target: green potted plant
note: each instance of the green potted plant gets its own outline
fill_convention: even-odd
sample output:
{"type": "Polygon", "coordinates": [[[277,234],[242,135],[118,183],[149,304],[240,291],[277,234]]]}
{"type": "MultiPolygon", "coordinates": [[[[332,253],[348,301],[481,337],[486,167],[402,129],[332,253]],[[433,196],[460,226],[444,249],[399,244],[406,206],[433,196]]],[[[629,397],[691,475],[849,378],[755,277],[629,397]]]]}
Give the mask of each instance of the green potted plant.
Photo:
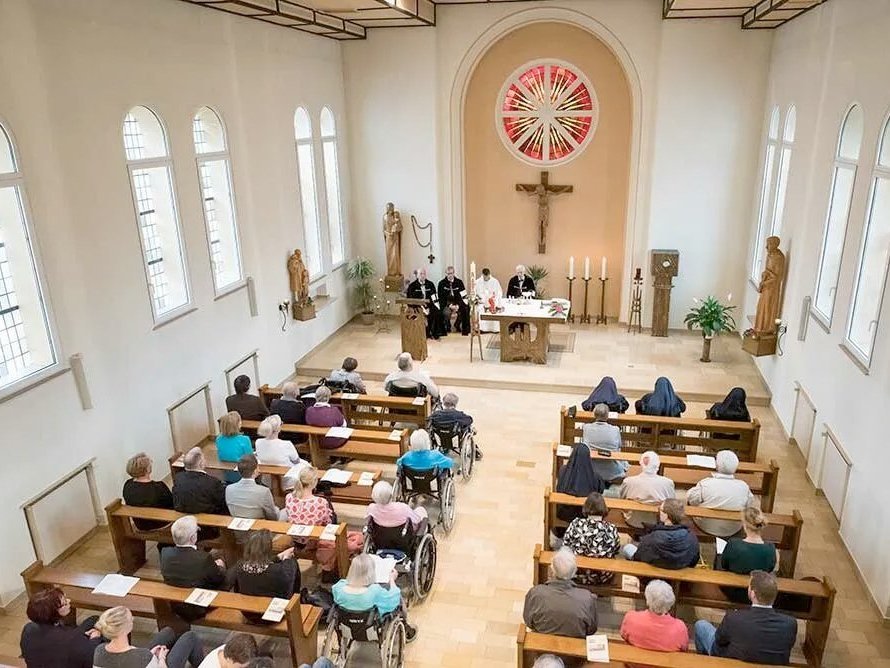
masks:
{"type": "Polygon", "coordinates": [[[370,279],[375,275],[375,269],[372,262],[368,259],[363,257],[357,257],[347,269],[347,279],[353,283],[353,300],[356,307],[360,309],[361,324],[370,325],[374,324],[374,291],[370,279]]]}
{"type": "Polygon", "coordinates": [[[534,282],[538,299],[545,299],[545,292],[542,284],[547,277],[549,273],[548,269],[540,265],[532,265],[527,267],[527,274],[531,277],[534,282]]]}
{"type": "MultiPolygon", "coordinates": [[[[722,332],[731,332],[735,330],[736,324],[731,312],[736,306],[724,305],[714,296],[709,296],[702,300],[694,299],[695,305],[685,317],[684,321],[689,329],[700,328],[703,336],[703,347],[700,362],[710,362],[710,350],[713,337],[722,332]]],[[[731,294],[726,298],[731,300],[731,294]]]]}

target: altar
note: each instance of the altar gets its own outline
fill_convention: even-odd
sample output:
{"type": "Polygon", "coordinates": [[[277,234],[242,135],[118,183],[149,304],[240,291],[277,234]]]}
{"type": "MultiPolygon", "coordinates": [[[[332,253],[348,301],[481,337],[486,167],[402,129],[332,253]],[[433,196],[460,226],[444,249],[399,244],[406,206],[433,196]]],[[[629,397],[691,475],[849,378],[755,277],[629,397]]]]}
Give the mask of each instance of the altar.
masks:
{"type": "Polygon", "coordinates": [[[539,364],[546,364],[550,338],[550,324],[565,324],[570,308],[570,301],[562,299],[522,299],[518,300],[506,299],[494,314],[485,310],[480,316],[482,320],[499,322],[500,331],[500,362],[509,362],[526,360],[539,364]]]}

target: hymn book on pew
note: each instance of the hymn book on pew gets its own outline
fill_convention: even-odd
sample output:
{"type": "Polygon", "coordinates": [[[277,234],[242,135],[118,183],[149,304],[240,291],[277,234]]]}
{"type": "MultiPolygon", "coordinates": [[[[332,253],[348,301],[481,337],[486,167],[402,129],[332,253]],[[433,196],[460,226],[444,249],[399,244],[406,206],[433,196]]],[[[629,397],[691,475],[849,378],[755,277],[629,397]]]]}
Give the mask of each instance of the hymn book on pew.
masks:
{"type": "Polygon", "coordinates": [[[412,402],[412,405],[420,406],[424,405],[426,400],[425,397],[415,397],[412,402]]]}
{"type": "Polygon", "coordinates": [[[401,430],[395,429],[390,432],[390,433],[388,437],[389,440],[396,441],[400,441],[401,439],[401,430]]]}
{"type": "Polygon", "coordinates": [[[604,634],[595,634],[586,637],[586,646],[587,660],[591,662],[602,663],[609,663],[608,637],[604,634]]]}
{"type": "Polygon", "coordinates": [[[289,599],[279,598],[272,598],[266,610],[262,616],[263,620],[275,623],[280,622],[284,617],[289,599]]]}
{"type": "Polygon", "coordinates": [[[139,582],[139,578],[116,574],[107,574],[91,592],[95,594],[100,594],[118,597],[123,597],[129,594],[133,587],[139,582]]]}
{"type": "Polygon", "coordinates": [[[564,458],[570,457],[572,452],[572,446],[563,444],[558,445],[556,453],[558,457],[564,458]]]}
{"type": "Polygon", "coordinates": [[[327,524],[319,538],[322,540],[334,541],[336,537],[336,534],[339,528],[339,524],[327,524]]]}
{"type": "Polygon", "coordinates": [[[195,588],[185,600],[184,602],[202,607],[209,607],[219,592],[199,588],[195,588]]]}
{"type": "Polygon", "coordinates": [[[374,473],[367,471],[361,473],[356,485],[363,486],[372,486],[374,482],[374,473]]]}
{"type": "Polygon", "coordinates": [[[687,454],[686,457],[687,465],[691,467],[699,467],[703,468],[716,469],[716,459],[712,456],[708,456],[691,454],[687,454]]]}
{"type": "Polygon", "coordinates": [[[251,529],[254,524],[255,520],[251,519],[234,517],[227,527],[230,529],[240,531],[247,531],[251,529]]]}
{"type": "Polygon", "coordinates": [[[310,525],[305,525],[293,524],[288,530],[288,535],[300,537],[310,536],[312,532],[314,527],[310,525]]]}
{"type": "Polygon", "coordinates": [[[331,427],[325,434],[326,437],[335,438],[343,438],[347,439],[351,437],[353,430],[348,427],[331,427]]]}
{"type": "Polygon", "coordinates": [[[320,480],[325,481],[335,484],[346,485],[350,480],[353,472],[332,468],[327,470],[320,480]]]}
{"type": "Polygon", "coordinates": [[[344,400],[356,400],[359,398],[359,394],[355,393],[342,393],[341,395],[341,399],[344,400]]]}

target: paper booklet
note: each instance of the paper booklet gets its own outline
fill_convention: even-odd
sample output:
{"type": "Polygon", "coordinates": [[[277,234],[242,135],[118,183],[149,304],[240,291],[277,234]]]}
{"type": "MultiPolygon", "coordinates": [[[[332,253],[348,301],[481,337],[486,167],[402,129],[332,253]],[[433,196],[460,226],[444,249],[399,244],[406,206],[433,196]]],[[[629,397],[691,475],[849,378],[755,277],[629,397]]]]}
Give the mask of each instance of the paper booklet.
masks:
{"type": "Polygon", "coordinates": [[[199,588],[195,588],[184,602],[202,607],[208,607],[217,596],[218,592],[199,588]]]}
{"type": "Polygon", "coordinates": [[[339,438],[343,438],[348,439],[352,435],[353,429],[346,427],[332,427],[325,433],[326,437],[339,438]]]}
{"type": "Polygon", "coordinates": [[[357,482],[358,486],[372,486],[374,483],[374,472],[362,472],[357,482]]]}
{"type": "Polygon", "coordinates": [[[686,459],[688,466],[693,466],[705,468],[716,469],[716,462],[715,457],[691,454],[687,454],[686,459]]]}
{"type": "Polygon", "coordinates": [[[298,477],[300,473],[304,468],[311,467],[311,463],[304,461],[300,461],[299,463],[294,465],[285,473],[284,477],[293,479],[298,477]]]}
{"type": "Polygon", "coordinates": [[[423,397],[415,397],[412,402],[413,405],[421,406],[425,404],[427,398],[423,397]]]}
{"type": "Polygon", "coordinates": [[[305,525],[293,524],[288,530],[288,535],[300,537],[310,536],[315,526],[309,525],[305,525]]]}
{"type": "Polygon", "coordinates": [[[717,554],[722,555],[723,552],[727,544],[727,541],[718,537],[715,537],[716,551],[717,554]]]}
{"type": "Polygon", "coordinates": [[[333,468],[327,470],[320,480],[327,481],[336,484],[347,484],[350,480],[352,476],[352,472],[333,468]]]}
{"type": "Polygon", "coordinates": [[[279,598],[273,598],[262,617],[263,620],[277,623],[283,619],[289,599],[279,598]]]}
{"type": "Polygon", "coordinates": [[[594,634],[586,637],[587,660],[591,662],[604,663],[609,663],[608,638],[605,634],[594,634]]]}
{"type": "Polygon", "coordinates": [[[395,429],[390,432],[390,433],[388,437],[389,440],[398,441],[400,441],[402,433],[401,430],[395,429]]]}
{"type": "Polygon", "coordinates": [[[336,538],[336,534],[339,528],[339,524],[328,524],[324,529],[320,537],[321,541],[322,540],[334,541],[336,538]]]}
{"type": "Polygon", "coordinates": [[[392,571],[395,569],[396,561],[393,557],[382,558],[376,554],[372,554],[375,566],[375,582],[379,584],[390,584],[392,571]]]}
{"type": "Polygon", "coordinates": [[[251,529],[254,524],[255,520],[251,519],[244,518],[240,518],[234,517],[231,521],[228,526],[229,529],[240,531],[247,531],[251,529]]]}
{"type": "Polygon", "coordinates": [[[635,576],[623,574],[621,578],[621,589],[626,592],[635,593],[639,594],[641,590],[640,580],[635,576]]]}
{"type": "Polygon", "coordinates": [[[610,411],[608,414],[608,419],[615,419],[619,417],[619,413],[618,412],[610,411]]]}
{"type": "Polygon", "coordinates": [[[572,445],[560,444],[557,448],[556,453],[558,457],[570,457],[572,452],[572,445]]]}
{"type": "Polygon", "coordinates": [[[340,396],[342,401],[343,400],[356,400],[360,397],[358,393],[342,393],[340,396]]]}
{"type": "Polygon", "coordinates": [[[126,596],[139,581],[139,578],[115,574],[107,574],[92,591],[92,593],[120,597],[126,596]]]}

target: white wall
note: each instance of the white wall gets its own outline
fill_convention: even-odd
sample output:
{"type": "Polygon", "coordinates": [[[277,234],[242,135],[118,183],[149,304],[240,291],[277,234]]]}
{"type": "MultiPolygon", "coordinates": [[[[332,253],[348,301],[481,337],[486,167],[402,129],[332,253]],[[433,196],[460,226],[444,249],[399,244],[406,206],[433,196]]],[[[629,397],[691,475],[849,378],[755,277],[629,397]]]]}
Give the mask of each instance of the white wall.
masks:
{"type": "MultiPolygon", "coordinates": [[[[756,173],[763,100],[772,36],[769,31],[741,31],[735,21],[662,21],[659,4],[618,0],[557,1],[546,3],[495,3],[438,7],[436,28],[372,32],[368,40],[344,45],[350,136],[360,139],[352,144],[355,211],[378,218],[383,201],[392,200],[404,211],[435,209],[440,222],[441,240],[431,275],[438,276],[447,264],[465,265],[460,198],[454,198],[454,161],[460,158],[451,128],[460,118],[452,109],[469,56],[495,34],[525,21],[562,20],[594,28],[624,60],[635,98],[636,134],[633,151],[632,193],[628,208],[628,242],[625,277],[638,265],[648,272],[648,249],[667,245],[681,250],[681,275],[677,280],[670,324],[678,328],[693,295],[742,293],[745,261],[737,249],[747,242],[751,209],[748,196],[756,173]],[[379,131],[381,108],[398,104],[390,119],[399,119],[397,137],[379,131]],[[384,180],[385,165],[410,174],[410,178],[384,180]]],[[[361,251],[382,262],[382,242],[377,232],[360,237],[361,251]]],[[[402,239],[406,255],[419,262],[424,256],[409,233],[402,239]]],[[[647,284],[643,307],[651,310],[651,293],[647,284]]],[[[626,318],[627,286],[621,317],[626,318]]]]}
{"type": "MultiPolygon", "coordinates": [[[[311,323],[293,323],[282,333],[276,303],[289,298],[285,259],[292,248],[303,245],[293,140],[293,111],[298,104],[307,105],[316,120],[323,105],[330,104],[345,131],[343,84],[340,45],[336,43],[169,0],[5,0],[0,6],[0,115],[16,138],[64,358],[82,352],[95,409],[82,412],[70,372],[0,404],[0,422],[8,457],[0,477],[6,503],[0,509],[0,522],[5,528],[0,594],[3,604],[22,587],[17,573],[34,558],[19,503],[94,455],[103,503],[119,495],[125,459],[140,449],[151,453],[162,476],[171,445],[165,407],[210,379],[217,413],[223,409],[225,367],[258,347],[262,381],[276,382],[293,371],[293,362],[339,327],[350,315],[340,270],[327,280],[333,299],[311,323]],[[196,311],[154,331],[122,145],[121,124],[125,112],[136,103],[148,105],[161,115],[169,132],[181,220],[196,311]],[[256,278],[260,315],[251,319],[244,289],[215,301],[191,133],[191,117],[202,104],[217,108],[228,127],[245,271],[256,278]]],[[[341,165],[347,166],[346,132],[341,133],[341,165]]],[[[344,168],[343,188],[348,195],[349,179],[344,168]]],[[[351,224],[347,195],[346,221],[351,224]]]]}
{"type": "MultiPolygon", "coordinates": [[[[816,441],[826,423],[854,462],[840,531],[876,602],[886,613],[890,604],[890,564],[885,557],[890,546],[890,493],[882,469],[872,464],[885,456],[885,417],[890,406],[890,299],[885,299],[870,372],[866,376],[839,347],[844,335],[863,230],[869,185],[879,131],[890,109],[890,90],[885,83],[890,61],[885,42],[890,26],[890,3],[885,0],[859,0],[855,3],[832,2],[804,15],[777,31],[765,111],[779,103],[784,113],[789,104],[797,105],[797,131],[788,189],[782,246],[790,250],[784,314],[789,326],[784,356],[758,359],[758,365],[772,389],[774,406],[786,429],[790,430],[794,404],[793,381],[799,381],[817,407],[816,441]],[[813,295],[829,194],[832,164],[841,120],[851,102],[860,102],[865,114],[865,129],[831,331],[827,332],[811,317],[806,342],[796,341],[803,297],[813,295]]],[[[754,313],[756,295],[750,283],[746,294],[747,313],[754,313]]]]}

